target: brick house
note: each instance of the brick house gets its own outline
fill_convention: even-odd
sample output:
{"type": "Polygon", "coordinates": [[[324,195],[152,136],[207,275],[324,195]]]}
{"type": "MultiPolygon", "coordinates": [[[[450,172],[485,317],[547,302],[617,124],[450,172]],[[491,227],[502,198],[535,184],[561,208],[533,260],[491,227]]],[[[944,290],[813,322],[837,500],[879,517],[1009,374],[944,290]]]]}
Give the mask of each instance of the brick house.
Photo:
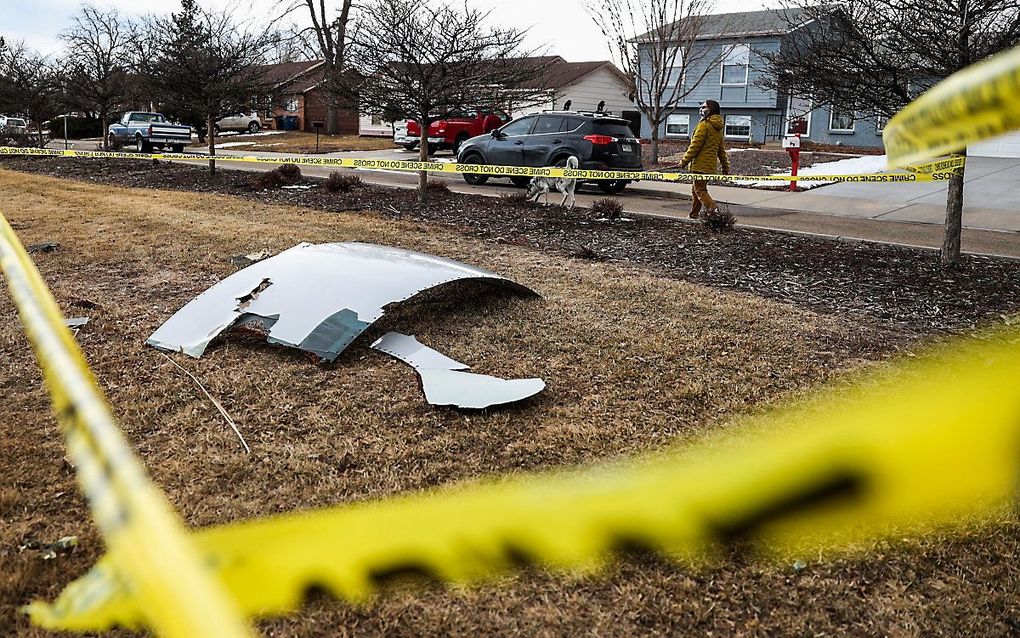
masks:
{"type": "MultiPolygon", "coordinates": [[[[297,130],[314,132],[313,122],[323,122],[322,133],[329,129],[326,122],[328,115],[327,99],[322,86],[324,78],[323,60],[306,61],[283,63],[265,66],[265,75],[274,88],[274,99],[271,107],[262,113],[267,128],[277,128],[276,116],[297,117],[297,130]]],[[[358,134],[358,113],[351,109],[337,109],[335,113],[337,134],[358,134]]]]}

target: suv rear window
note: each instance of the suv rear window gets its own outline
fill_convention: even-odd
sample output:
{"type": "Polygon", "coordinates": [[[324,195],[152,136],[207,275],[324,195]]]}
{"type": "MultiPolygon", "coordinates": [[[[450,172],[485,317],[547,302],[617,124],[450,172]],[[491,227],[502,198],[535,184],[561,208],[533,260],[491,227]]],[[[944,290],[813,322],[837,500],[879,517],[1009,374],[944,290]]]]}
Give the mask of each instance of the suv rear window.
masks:
{"type": "Polygon", "coordinates": [[[616,137],[634,137],[634,133],[630,128],[626,121],[612,120],[595,120],[594,125],[594,134],[608,135],[616,137]]]}

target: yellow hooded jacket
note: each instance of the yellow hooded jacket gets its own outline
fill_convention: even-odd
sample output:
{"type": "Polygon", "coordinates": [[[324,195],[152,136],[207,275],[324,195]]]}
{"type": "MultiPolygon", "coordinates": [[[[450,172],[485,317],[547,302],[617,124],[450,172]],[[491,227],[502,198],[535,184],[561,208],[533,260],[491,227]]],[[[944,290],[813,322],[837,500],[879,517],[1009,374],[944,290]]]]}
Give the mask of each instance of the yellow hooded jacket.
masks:
{"type": "Polygon", "coordinates": [[[681,161],[681,166],[684,167],[690,164],[691,172],[713,174],[717,169],[716,159],[721,163],[724,173],[729,173],[729,163],[723,142],[723,120],[720,115],[714,114],[699,122],[688,148],[681,161]]]}

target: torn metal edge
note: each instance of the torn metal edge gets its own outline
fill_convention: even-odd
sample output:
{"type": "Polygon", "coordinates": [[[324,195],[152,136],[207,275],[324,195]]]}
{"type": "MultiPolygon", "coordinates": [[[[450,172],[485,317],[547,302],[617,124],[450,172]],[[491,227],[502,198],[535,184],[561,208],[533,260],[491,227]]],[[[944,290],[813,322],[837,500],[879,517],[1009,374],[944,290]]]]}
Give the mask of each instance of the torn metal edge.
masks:
{"type": "Polygon", "coordinates": [[[440,406],[450,405],[466,409],[479,409],[521,401],[541,392],[546,386],[544,379],[534,378],[509,380],[465,371],[469,366],[454,360],[422,344],[413,336],[390,332],[374,342],[371,347],[394,357],[414,368],[420,377],[424,394],[430,404],[440,406]]]}

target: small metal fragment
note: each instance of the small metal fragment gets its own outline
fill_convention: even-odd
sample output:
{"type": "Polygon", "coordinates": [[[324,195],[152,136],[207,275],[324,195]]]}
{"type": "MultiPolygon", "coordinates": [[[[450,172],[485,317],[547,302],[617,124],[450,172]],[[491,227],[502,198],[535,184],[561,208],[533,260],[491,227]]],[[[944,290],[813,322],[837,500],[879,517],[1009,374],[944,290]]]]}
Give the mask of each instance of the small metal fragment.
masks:
{"type": "Polygon", "coordinates": [[[389,354],[415,368],[421,379],[423,390],[429,403],[433,405],[452,405],[460,408],[478,409],[515,402],[531,397],[545,388],[544,380],[536,378],[508,380],[464,371],[469,367],[423,345],[412,336],[390,332],[372,344],[372,348],[389,354]]]}
{"type": "Polygon", "coordinates": [[[65,319],[65,325],[70,328],[79,328],[85,325],[89,322],[89,317],[79,317],[77,318],[69,318],[65,319]]]}
{"type": "Polygon", "coordinates": [[[31,245],[27,247],[27,251],[29,254],[42,253],[47,253],[55,251],[59,246],[58,242],[49,240],[43,242],[31,245]]]}

